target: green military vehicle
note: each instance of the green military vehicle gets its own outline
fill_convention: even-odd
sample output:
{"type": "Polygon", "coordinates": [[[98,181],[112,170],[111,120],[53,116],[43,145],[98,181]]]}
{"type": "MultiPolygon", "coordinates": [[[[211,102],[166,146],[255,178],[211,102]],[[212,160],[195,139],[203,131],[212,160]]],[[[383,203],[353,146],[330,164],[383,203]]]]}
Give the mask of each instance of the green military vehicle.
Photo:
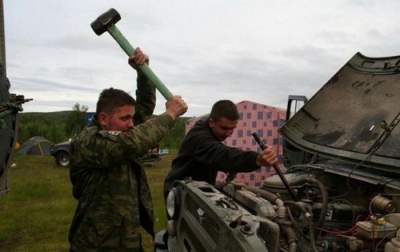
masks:
{"type": "MultiPolygon", "coordinates": [[[[400,57],[369,58],[357,53],[308,101],[304,97],[292,96],[288,102],[287,121],[280,129],[284,142],[284,161],[286,186],[281,177],[277,175],[267,178],[260,188],[230,183],[219,189],[207,183],[187,180],[177,182],[167,198],[167,208],[170,219],[168,226],[169,238],[169,248],[164,247],[164,251],[232,251],[238,252],[263,251],[386,251],[400,251],[400,212],[400,130],[398,126],[400,119],[400,57]],[[298,111],[292,111],[299,102],[306,102],[298,111]]],[[[163,251],[161,239],[157,237],[159,251],[163,251]]]]}

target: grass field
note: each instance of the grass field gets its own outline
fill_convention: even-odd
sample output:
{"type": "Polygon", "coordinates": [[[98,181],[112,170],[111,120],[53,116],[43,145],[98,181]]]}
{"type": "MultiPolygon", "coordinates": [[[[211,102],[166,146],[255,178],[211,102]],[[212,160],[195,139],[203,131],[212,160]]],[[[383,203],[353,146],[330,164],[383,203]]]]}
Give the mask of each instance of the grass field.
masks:
{"type": "MultiPolygon", "coordinates": [[[[72,197],[68,169],[56,166],[54,159],[49,156],[17,156],[15,160],[16,166],[9,170],[9,180],[10,192],[0,198],[0,251],[15,251],[19,252],[26,251],[38,252],[49,251],[68,251],[69,247],[67,236],[70,223],[75,210],[76,202],[72,197]]],[[[155,208],[155,227],[156,231],[164,228],[166,223],[162,191],[164,178],[169,168],[174,155],[168,155],[163,157],[161,161],[155,162],[152,167],[145,167],[151,189],[155,208]]],[[[153,246],[149,236],[145,234],[144,239],[146,251],[153,251],[153,246]]]]}

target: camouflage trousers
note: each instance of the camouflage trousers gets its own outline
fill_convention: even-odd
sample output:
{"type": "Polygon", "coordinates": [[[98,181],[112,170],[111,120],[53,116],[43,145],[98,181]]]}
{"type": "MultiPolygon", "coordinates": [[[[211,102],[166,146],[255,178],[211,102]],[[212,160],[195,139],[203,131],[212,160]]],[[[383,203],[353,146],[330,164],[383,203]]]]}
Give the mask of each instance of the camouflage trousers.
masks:
{"type": "Polygon", "coordinates": [[[112,252],[116,251],[121,252],[143,252],[141,235],[138,228],[128,228],[124,225],[113,225],[102,223],[102,221],[87,223],[83,223],[71,237],[70,243],[70,252],[112,252]]]}

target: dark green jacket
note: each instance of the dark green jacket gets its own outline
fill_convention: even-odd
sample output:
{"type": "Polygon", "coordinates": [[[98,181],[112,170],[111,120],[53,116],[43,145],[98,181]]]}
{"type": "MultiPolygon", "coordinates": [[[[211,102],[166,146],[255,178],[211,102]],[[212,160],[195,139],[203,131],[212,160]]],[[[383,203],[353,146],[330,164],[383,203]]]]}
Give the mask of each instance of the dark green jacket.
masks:
{"type": "Polygon", "coordinates": [[[164,195],[165,197],[172,188],[175,181],[184,179],[190,177],[194,180],[204,181],[214,185],[218,170],[229,173],[242,172],[248,172],[256,170],[260,168],[256,163],[257,153],[253,151],[244,151],[237,148],[230,147],[225,145],[213,135],[212,131],[208,124],[208,116],[204,116],[198,120],[194,126],[189,131],[186,135],[183,140],[177,156],[172,163],[172,167],[165,180],[164,189],[164,195]]]}

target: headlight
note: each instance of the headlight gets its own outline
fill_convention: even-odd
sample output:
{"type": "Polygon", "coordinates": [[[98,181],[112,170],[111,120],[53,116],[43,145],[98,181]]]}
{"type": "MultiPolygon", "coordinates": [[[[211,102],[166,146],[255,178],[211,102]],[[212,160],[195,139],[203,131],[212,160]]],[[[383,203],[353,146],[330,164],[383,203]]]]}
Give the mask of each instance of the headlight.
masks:
{"type": "Polygon", "coordinates": [[[177,216],[178,209],[177,204],[178,206],[177,197],[178,197],[176,188],[172,188],[168,194],[166,204],[167,213],[170,219],[175,219],[177,216]]]}

